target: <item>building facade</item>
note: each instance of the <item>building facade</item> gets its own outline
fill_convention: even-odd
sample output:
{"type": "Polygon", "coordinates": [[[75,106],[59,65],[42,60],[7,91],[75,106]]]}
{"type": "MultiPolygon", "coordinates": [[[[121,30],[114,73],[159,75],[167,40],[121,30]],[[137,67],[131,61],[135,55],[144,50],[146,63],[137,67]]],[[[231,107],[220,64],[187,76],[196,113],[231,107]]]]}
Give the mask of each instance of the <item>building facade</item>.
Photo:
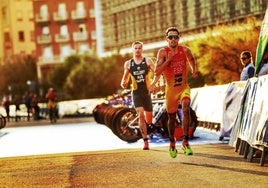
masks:
{"type": "Polygon", "coordinates": [[[64,62],[64,58],[72,54],[96,53],[96,30],[95,19],[94,0],[59,0],[55,1],[49,0],[34,0],[33,5],[36,45],[36,52],[38,59],[37,67],[38,77],[41,80],[46,77],[47,73],[57,64],[64,62]]]}
{"type": "Polygon", "coordinates": [[[34,37],[33,9],[32,0],[0,0],[0,9],[1,13],[0,18],[0,40],[1,44],[0,51],[0,62],[11,63],[17,60],[17,59],[26,55],[35,55],[35,49],[36,49],[34,37]]]}
{"type": "Polygon", "coordinates": [[[102,53],[111,52],[131,52],[130,45],[134,40],[140,40],[145,43],[148,50],[153,50],[154,48],[163,46],[164,33],[166,29],[171,26],[175,26],[179,28],[184,35],[190,34],[194,34],[202,32],[208,27],[214,26],[217,24],[228,23],[233,21],[242,20],[251,15],[262,19],[267,7],[267,0],[183,0],[112,0],[100,0],[99,2],[101,19],[99,24],[102,28],[103,41],[102,42],[103,49],[102,53]]]}

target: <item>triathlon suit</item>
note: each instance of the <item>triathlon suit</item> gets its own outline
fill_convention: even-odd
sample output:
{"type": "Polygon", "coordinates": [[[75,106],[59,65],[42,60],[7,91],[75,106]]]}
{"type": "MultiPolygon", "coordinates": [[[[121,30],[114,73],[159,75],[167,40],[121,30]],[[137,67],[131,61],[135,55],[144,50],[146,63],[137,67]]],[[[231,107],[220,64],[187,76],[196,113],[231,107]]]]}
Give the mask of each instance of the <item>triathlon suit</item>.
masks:
{"type": "Polygon", "coordinates": [[[152,102],[150,94],[148,94],[148,84],[150,83],[149,80],[149,68],[146,62],[145,57],[140,64],[136,64],[133,58],[130,61],[130,68],[129,70],[131,75],[132,85],[132,99],[135,108],[139,107],[143,107],[145,111],[152,111],[152,102]]]}
{"type": "MultiPolygon", "coordinates": [[[[178,53],[174,55],[173,59],[172,60],[168,66],[164,69],[163,74],[166,80],[166,85],[165,89],[166,95],[166,108],[168,113],[173,113],[177,112],[179,101],[186,98],[190,99],[190,88],[187,82],[187,58],[185,54],[182,46],[178,46],[178,53]]],[[[167,55],[170,50],[171,49],[167,47],[165,49],[167,55]]]]}

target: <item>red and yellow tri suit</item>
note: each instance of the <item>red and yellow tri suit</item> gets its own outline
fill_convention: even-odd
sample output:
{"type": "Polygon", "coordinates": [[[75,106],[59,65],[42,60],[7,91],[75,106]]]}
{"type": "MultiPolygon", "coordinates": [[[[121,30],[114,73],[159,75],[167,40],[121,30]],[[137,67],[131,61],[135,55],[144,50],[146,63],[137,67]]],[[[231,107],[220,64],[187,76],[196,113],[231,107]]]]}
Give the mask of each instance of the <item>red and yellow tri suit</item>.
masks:
{"type": "MultiPolygon", "coordinates": [[[[166,108],[168,113],[173,113],[177,112],[179,101],[185,98],[191,99],[190,98],[190,88],[187,81],[187,58],[184,51],[182,46],[178,46],[178,53],[174,55],[174,56],[172,60],[168,66],[164,69],[163,74],[165,78],[166,82],[166,86],[165,90],[166,96],[166,108]]],[[[167,55],[170,50],[171,49],[167,47],[165,49],[167,55]]]]}

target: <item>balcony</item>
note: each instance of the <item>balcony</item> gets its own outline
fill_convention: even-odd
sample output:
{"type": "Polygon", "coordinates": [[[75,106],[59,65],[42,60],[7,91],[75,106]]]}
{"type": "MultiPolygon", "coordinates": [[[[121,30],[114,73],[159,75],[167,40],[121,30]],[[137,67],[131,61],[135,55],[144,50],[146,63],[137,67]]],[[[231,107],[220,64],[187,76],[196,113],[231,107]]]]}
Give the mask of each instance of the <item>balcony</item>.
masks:
{"type": "Polygon", "coordinates": [[[68,19],[68,13],[66,12],[58,13],[60,12],[54,12],[53,15],[53,20],[58,23],[63,24],[61,23],[66,23],[68,19]]]}
{"type": "Polygon", "coordinates": [[[74,20],[74,21],[79,23],[80,22],[84,22],[86,18],[86,11],[84,10],[78,10],[80,11],[76,10],[73,10],[71,13],[72,20],[74,20]]]}
{"type": "Polygon", "coordinates": [[[83,41],[87,41],[88,39],[88,32],[74,32],[73,35],[73,40],[76,42],[83,41]]]}
{"type": "Polygon", "coordinates": [[[39,57],[38,64],[40,65],[55,64],[63,63],[64,61],[64,57],[57,55],[52,55],[49,57],[45,57],[43,56],[39,57]]]}
{"type": "Polygon", "coordinates": [[[70,40],[70,35],[68,34],[63,35],[61,34],[56,34],[55,37],[55,42],[62,43],[71,41],[70,40]]]}
{"type": "Polygon", "coordinates": [[[47,34],[48,35],[42,35],[37,37],[37,43],[40,44],[47,44],[51,43],[51,35],[47,34]]]}
{"type": "Polygon", "coordinates": [[[41,26],[48,25],[50,22],[50,18],[48,13],[42,14],[38,13],[40,14],[36,14],[35,18],[35,22],[39,25],[43,25],[41,26]]]}

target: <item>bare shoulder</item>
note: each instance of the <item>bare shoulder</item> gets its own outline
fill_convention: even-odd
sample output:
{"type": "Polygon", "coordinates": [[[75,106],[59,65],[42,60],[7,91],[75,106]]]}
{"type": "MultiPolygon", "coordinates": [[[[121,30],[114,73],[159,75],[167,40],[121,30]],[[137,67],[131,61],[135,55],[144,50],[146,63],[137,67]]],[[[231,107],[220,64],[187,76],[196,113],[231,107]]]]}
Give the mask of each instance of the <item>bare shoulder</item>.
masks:
{"type": "Polygon", "coordinates": [[[192,54],[190,48],[187,46],[182,46],[182,47],[184,51],[187,56],[192,56],[192,54]]]}
{"type": "Polygon", "coordinates": [[[130,60],[126,60],[128,61],[125,61],[124,66],[125,69],[129,69],[130,67],[130,60]]]}
{"type": "Polygon", "coordinates": [[[146,62],[147,64],[151,64],[153,62],[151,58],[149,57],[145,57],[146,62]]]}
{"type": "Polygon", "coordinates": [[[158,53],[165,53],[166,49],[165,51],[165,48],[162,48],[158,50],[158,53]]]}
{"type": "Polygon", "coordinates": [[[165,48],[162,48],[158,50],[158,57],[165,57],[166,56],[166,52],[165,48]]]}

